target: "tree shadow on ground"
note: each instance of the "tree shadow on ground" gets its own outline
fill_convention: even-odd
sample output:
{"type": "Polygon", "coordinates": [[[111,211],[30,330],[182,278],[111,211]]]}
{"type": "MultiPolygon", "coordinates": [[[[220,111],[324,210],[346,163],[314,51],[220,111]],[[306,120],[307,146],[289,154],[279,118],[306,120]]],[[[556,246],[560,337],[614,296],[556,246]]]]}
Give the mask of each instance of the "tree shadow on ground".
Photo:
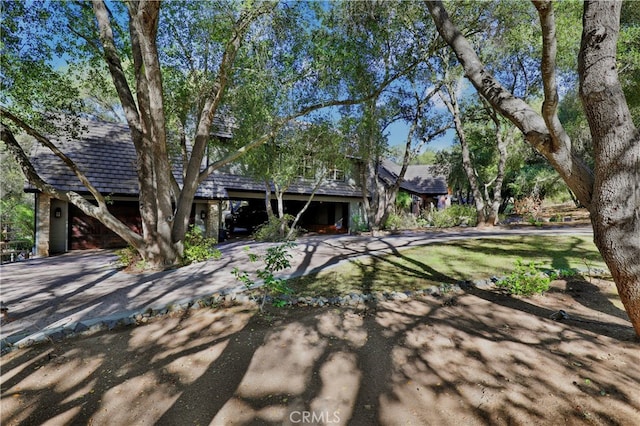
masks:
{"type": "Polygon", "coordinates": [[[271,309],[260,316],[253,307],[236,306],[215,310],[201,310],[159,320],[144,326],[14,352],[2,357],[2,424],[40,424],[44,422],[110,424],[295,424],[306,412],[315,415],[316,423],[361,425],[382,424],[440,424],[581,423],[631,424],[640,415],[640,400],[635,391],[640,383],[640,369],[636,369],[638,348],[631,326],[611,314],[596,322],[554,321],[548,317],[562,301],[554,293],[543,298],[515,299],[499,292],[470,288],[463,292],[452,292],[441,297],[427,296],[403,302],[386,301],[353,307],[271,309]]]}

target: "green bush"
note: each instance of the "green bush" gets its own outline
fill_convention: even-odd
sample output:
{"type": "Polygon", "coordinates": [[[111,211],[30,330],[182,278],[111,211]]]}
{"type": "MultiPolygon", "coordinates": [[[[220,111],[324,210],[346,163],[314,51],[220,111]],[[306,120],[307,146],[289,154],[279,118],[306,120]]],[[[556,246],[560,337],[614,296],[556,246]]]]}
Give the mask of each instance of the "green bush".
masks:
{"type": "Polygon", "coordinates": [[[211,259],[218,259],[222,256],[220,250],[215,247],[216,243],[215,239],[205,237],[199,227],[195,226],[191,226],[189,230],[185,235],[184,244],[183,265],[205,261],[211,259]]]}
{"type": "Polygon", "coordinates": [[[396,230],[401,228],[401,218],[398,214],[392,213],[387,217],[383,227],[385,229],[392,230],[396,230]]]}
{"type": "Polygon", "coordinates": [[[396,207],[401,210],[406,210],[410,209],[413,201],[411,196],[408,192],[399,191],[396,196],[396,207]]]}
{"type": "Polygon", "coordinates": [[[0,200],[0,221],[1,239],[4,241],[13,241],[16,249],[30,251],[34,244],[34,207],[22,201],[10,198],[0,200]]]}
{"type": "Polygon", "coordinates": [[[351,217],[352,227],[352,231],[356,232],[357,233],[361,232],[365,232],[369,230],[367,223],[364,218],[360,215],[359,214],[355,214],[351,217]]]}
{"type": "Polygon", "coordinates": [[[433,211],[430,218],[431,225],[440,228],[453,227],[462,225],[471,226],[475,226],[477,221],[477,213],[475,207],[470,205],[465,205],[453,204],[446,209],[433,211]]]}
{"type": "MultiPolygon", "coordinates": [[[[257,241],[265,242],[266,241],[272,242],[285,241],[290,230],[289,223],[296,219],[291,215],[285,214],[283,218],[279,218],[275,216],[270,217],[269,221],[259,226],[253,235],[253,238],[257,241]]],[[[295,235],[291,238],[294,239],[295,235]]]]}
{"type": "Polygon", "coordinates": [[[538,265],[534,262],[529,262],[526,266],[521,259],[517,259],[515,263],[515,270],[508,276],[500,281],[495,285],[506,289],[512,294],[526,296],[542,293],[548,290],[550,286],[551,278],[546,274],[538,269],[538,265]]]}
{"type": "Polygon", "coordinates": [[[387,219],[385,223],[383,228],[389,230],[412,229],[418,228],[418,223],[416,218],[414,215],[406,213],[397,214],[392,212],[387,219]]]}
{"type": "MultiPolygon", "coordinates": [[[[184,243],[184,250],[182,264],[186,265],[212,259],[219,259],[222,254],[219,249],[215,248],[216,243],[215,239],[205,237],[199,227],[195,226],[191,226],[185,236],[184,243]]],[[[117,263],[124,268],[135,266],[135,269],[145,270],[145,263],[135,248],[130,246],[114,251],[118,259],[117,263]]]]}
{"type": "Polygon", "coordinates": [[[128,267],[141,259],[139,253],[132,246],[128,246],[121,249],[116,250],[115,253],[118,259],[117,263],[122,267],[128,267]]]}
{"type": "MultiPolygon", "coordinates": [[[[292,294],[292,289],[287,285],[287,280],[275,277],[274,273],[290,267],[290,260],[292,256],[289,250],[295,246],[295,243],[287,242],[282,244],[268,248],[264,257],[262,257],[250,251],[249,247],[245,248],[250,262],[254,262],[262,260],[264,263],[264,268],[258,269],[256,273],[257,278],[263,280],[262,289],[263,294],[260,308],[261,312],[267,297],[270,293],[275,298],[273,302],[275,306],[280,307],[284,306],[286,302],[277,296],[292,294]]],[[[248,272],[239,270],[236,266],[231,273],[249,289],[255,286],[256,282],[250,276],[248,272]]]]}
{"type": "Polygon", "coordinates": [[[126,268],[131,271],[138,272],[144,271],[147,265],[140,255],[136,249],[131,246],[126,247],[115,251],[115,253],[118,258],[117,264],[122,268],[126,268]]]}

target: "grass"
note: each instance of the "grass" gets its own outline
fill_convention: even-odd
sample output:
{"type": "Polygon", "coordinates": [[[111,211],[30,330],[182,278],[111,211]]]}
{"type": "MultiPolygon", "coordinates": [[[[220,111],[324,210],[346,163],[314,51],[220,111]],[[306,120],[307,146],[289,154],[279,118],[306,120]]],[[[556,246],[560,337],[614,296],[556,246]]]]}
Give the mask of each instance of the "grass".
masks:
{"type": "Polygon", "coordinates": [[[434,285],[453,284],[460,280],[485,279],[495,276],[504,276],[514,271],[516,260],[521,257],[525,263],[532,261],[539,263],[542,269],[565,269],[577,268],[586,269],[588,264],[590,268],[607,269],[597,249],[589,237],[575,236],[524,236],[516,237],[473,239],[426,245],[383,256],[373,256],[350,261],[320,273],[290,280],[289,284],[295,294],[306,296],[333,296],[354,293],[363,293],[414,290],[424,289],[434,285]]]}

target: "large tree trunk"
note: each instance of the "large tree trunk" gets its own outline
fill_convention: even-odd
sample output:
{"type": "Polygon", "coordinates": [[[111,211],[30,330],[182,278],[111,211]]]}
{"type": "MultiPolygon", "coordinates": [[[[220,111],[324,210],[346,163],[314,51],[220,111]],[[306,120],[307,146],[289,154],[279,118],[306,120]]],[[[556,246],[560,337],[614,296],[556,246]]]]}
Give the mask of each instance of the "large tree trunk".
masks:
{"type": "Polygon", "coordinates": [[[496,110],[515,124],[523,133],[526,140],[545,156],[562,177],[581,203],[590,210],[595,242],[610,270],[616,283],[620,297],[637,335],[640,336],[640,230],[640,135],[634,125],[617,75],[616,52],[621,2],[605,1],[586,1],[584,7],[582,40],[579,59],[580,93],[594,143],[595,171],[590,170],[572,151],[570,141],[557,117],[557,94],[555,76],[555,22],[551,2],[543,1],[535,2],[543,32],[543,48],[542,67],[545,97],[542,117],[522,100],[512,95],[486,70],[470,44],[451,21],[441,1],[431,1],[427,5],[441,36],[454,51],[468,78],[475,87],[496,110]]]}
{"type": "Polygon", "coordinates": [[[637,332],[640,337],[640,246],[640,134],[633,123],[616,71],[616,42],[619,29],[620,2],[586,2],[583,18],[583,34],[579,59],[580,95],[590,127],[594,147],[595,169],[594,196],[589,209],[594,230],[595,242],[610,270],[617,285],[620,298],[637,332]]]}
{"type": "Polygon", "coordinates": [[[145,148],[143,156],[150,164],[151,172],[144,171],[140,180],[140,192],[149,205],[140,212],[145,234],[146,247],[141,253],[152,269],[160,269],[180,263],[183,248],[181,240],[172,241],[172,228],[174,220],[172,201],[171,165],[168,157],[161,70],[159,62],[156,41],[160,8],[159,2],[140,3],[128,3],[130,18],[129,22],[137,87],[136,91],[140,122],[142,128],[141,141],[137,143],[145,148]]]}

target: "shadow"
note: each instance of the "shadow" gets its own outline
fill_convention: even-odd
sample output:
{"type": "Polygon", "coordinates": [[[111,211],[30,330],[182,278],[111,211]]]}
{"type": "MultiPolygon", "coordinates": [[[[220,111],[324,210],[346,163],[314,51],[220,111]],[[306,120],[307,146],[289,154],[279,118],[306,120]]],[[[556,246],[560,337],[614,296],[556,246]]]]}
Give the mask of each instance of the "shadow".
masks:
{"type": "Polygon", "coordinates": [[[566,283],[565,288],[565,292],[570,295],[576,301],[588,309],[617,317],[626,321],[630,320],[627,314],[623,309],[616,306],[611,302],[610,298],[603,294],[601,286],[610,286],[615,288],[615,283],[603,280],[600,286],[596,285],[591,282],[592,278],[586,278],[582,276],[575,277],[565,278],[566,283]]]}
{"type": "MultiPolygon", "coordinates": [[[[270,309],[263,315],[256,315],[255,309],[239,306],[215,310],[202,310],[159,319],[147,325],[16,351],[3,356],[0,392],[0,421],[4,424],[41,424],[47,422],[63,424],[296,424],[303,412],[316,414],[316,423],[365,425],[380,424],[535,424],[578,423],[632,424],[640,411],[640,402],[633,392],[640,383],[640,370],[623,366],[637,365],[638,343],[634,342],[634,330],[597,297],[581,303],[581,294],[596,291],[582,284],[561,294],[583,304],[584,310],[564,322],[548,319],[562,301],[553,294],[540,298],[521,299],[473,287],[439,296],[422,296],[404,301],[381,301],[342,307],[270,309]]],[[[377,239],[370,264],[360,264],[362,292],[374,292],[373,282],[383,274],[385,265],[400,266],[408,274],[450,283],[456,280],[432,265],[408,257],[398,248],[415,246],[417,240],[399,244],[377,239]],[[395,258],[383,256],[390,251],[395,258]]],[[[197,266],[188,269],[139,276],[116,291],[119,296],[128,296],[132,290],[150,293],[146,299],[158,302],[184,285],[190,288],[220,277],[211,267],[197,266]]],[[[343,254],[331,256],[324,261],[360,257],[362,252],[354,248],[343,254]]],[[[302,259],[310,259],[326,241],[305,246],[302,259]]],[[[99,297],[85,300],[85,307],[96,301],[105,305],[109,299],[99,297]]],[[[303,263],[298,270],[305,270],[315,263],[303,263]]]]}
{"type": "Polygon", "coordinates": [[[304,411],[325,419],[314,423],[350,425],[393,424],[476,424],[580,422],[586,418],[598,423],[630,424],[640,411],[640,403],[633,392],[640,382],[640,370],[619,367],[634,364],[639,344],[629,340],[634,329],[604,320],[597,323],[557,322],[547,318],[553,311],[530,300],[517,299],[495,292],[472,288],[440,298],[426,296],[402,302],[384,301],[349,307],[270,309],[262,316],[242,305],[216,310],[202,310],[154,321],[147,325],[55,344],[43,345],[11,353],[2,359],[1,419],[2,423],[41,424],[46,422],[70,424],[295,424],[304,411]]]}
{"type": "MultiPolygon", "coordinates": [[[[542,320],[550,320],[553,313],[557,312],[557,309],[551,309],[533,304],[524,299],[513,297],[505,293],[484,290],[471,286],[464,290],[469,294],[497,305],[522,312],[537,317],[542,320]]],[[[626,320],[628,324],[622,324],[611,322],[587,320],[570,316],[570,318],[563,321],[571,324],[575,330],[588,332],[609,337],[614,340],[627,341],[634,339],[635,333],[628,318],[621,318],[626,320]]]]}
{"type": "Polygon", "coordinates": [[[181,392],[179,396],[155,423],[169,425],[184,424],[187,419],[189,424],[209,424],[211,420],[211,414],[219,412],[225,403],[233,397],[249,367],[256,350],[263,344],[268,331],[265,327],[257,330],[252,330],[250,338],[242,339],[230,337],[223,352],[206,371],[181,392]],[[209,392],[203,392],[203,389],[209,389],[209,392]]]}

